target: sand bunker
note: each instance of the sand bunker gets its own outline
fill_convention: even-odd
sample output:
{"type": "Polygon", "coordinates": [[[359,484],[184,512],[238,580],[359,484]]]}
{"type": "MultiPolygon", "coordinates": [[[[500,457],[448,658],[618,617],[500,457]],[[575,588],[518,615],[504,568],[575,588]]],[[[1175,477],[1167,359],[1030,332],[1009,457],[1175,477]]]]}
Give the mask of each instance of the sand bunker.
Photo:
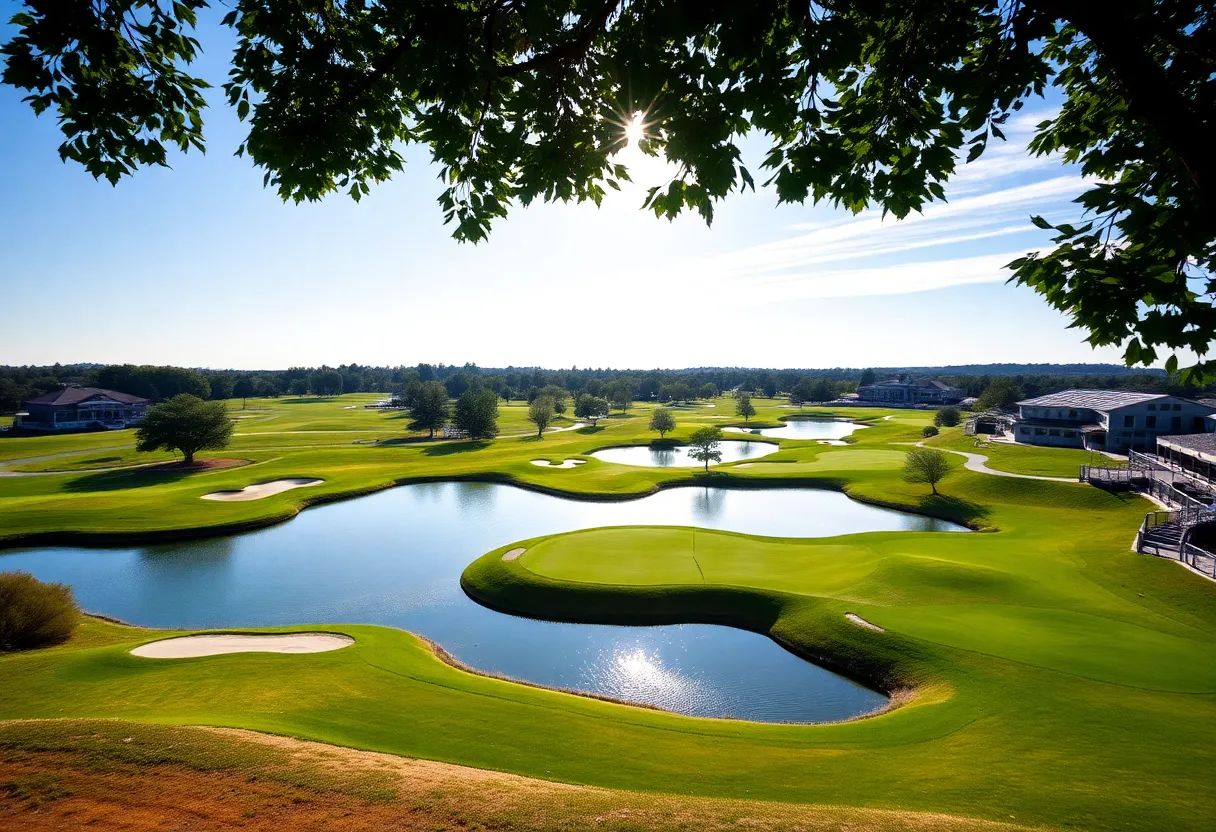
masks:
{"type": "Polygon", "coordinates": [[[531,464],[542,467],[559,468],[568,469],[580,465],[585,464],[587,460],[568,458],[559,463],[554,463],[544,459],[532,460],[531,464]]]}
{"type": "Polygon", "coordinates": [[[297,488],[313,486],[322,483],[322,479],[302,478],[287,478],[248,486],[243,489],[214,492],[202,495],[202,499],[221,501],[244,501],[260,499],[297,488]]]}
{"type": "Polygon", "coordinates": [[[855,614],[850,612],[845,615],[846,619],[855,624],[864,628],[879,632],[885,632],[884,628],[874,624],[855,614]]]}
{"type": "Polygon", "coordinates": [[[291,633],[258,635],[236,634],[195,635],[166,639],[142,645],[130,651],[132,655],[149,658],[187,658],[246,652],[294,653],[315,653],[336,650],[354,644],[354,639],[344,635],[321,633],[291,633]]]}
{"type": "Polygon", "coordinates": [[[502,560],[507,561],[517,560],[526,550],[525,548],[517,547],[508,551],[502,556],[502,560]]]}
{"type": "Polygon", "coordinates": [[[840,446],[847,446],[849,443],[842,440],[836,439],[819,439],[817,444],[840,446]]]}

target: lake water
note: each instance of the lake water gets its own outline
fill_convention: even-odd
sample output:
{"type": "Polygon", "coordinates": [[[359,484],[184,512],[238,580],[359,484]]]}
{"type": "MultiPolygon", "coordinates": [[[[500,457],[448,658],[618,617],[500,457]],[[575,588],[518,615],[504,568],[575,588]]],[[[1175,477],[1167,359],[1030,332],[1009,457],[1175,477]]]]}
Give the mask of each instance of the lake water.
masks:
{"type": "Polygon", "coordinates": [[[791,419],[784,422],[784,426],[775,428],[749,428],[727,427],[725,431],[735,433],[741,433],[786,439],[811,440],[838,440],[868,426],[842,420],[826,419],[791,419]]]}
{"type": "Polygon", "coordinates": [[[152,546],[121,548],[38,548],[0,553],[0,570],[26,570],[43,579],[70,583],[85,609],[151,627],[225,628],[346,622],[390,625],[426,635],[468,665],[545,685],[591,691],[693,715],[726,716],[761,721],[831,721],[869,712],[883,705],[886,697],[798,658],[763,636],[726,627],[707,625],[632,627],[543,622],[494,612],[471,601],[458,586],[464,566],[487,551],[519,539],[589,527],[630,524],[675,524],[779,536],[821,536],[874,530],[966,531],[950,523],[856,503],[838,492],[810,489],[733,490],[703,487],[670,489],[638,500],[610,503],[567,500],[504,485],[476,483],[409,484],[357,499],[307,509],[289,522],[247,534],[152,546]]]}
{"type": "MultiPolygon", "coordinates": [[[[609,448],[594,452],[590,456],[608,462],[619,464],[646,467],[701,467],[705,464],[689,456],[688,447],[683,445],[659,447],[639,445],[635,446],[609,448]]],[[[777,452],[780,448],[774,443],[746,441],[728,441],[719,442],[723,463],[759,458],[777,452]]],[[[720,463],[710,462],[712,466],[720,463]]]]}

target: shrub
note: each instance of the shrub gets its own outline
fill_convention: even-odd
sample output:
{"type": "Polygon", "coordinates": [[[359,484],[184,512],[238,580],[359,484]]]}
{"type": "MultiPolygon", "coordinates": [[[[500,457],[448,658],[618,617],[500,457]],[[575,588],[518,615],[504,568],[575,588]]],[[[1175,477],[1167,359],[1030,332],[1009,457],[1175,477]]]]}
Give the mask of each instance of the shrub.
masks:
{"type": "Polygon", "coordinates": [[[927,438],[935,436],[939,434],[939,429],[935,426],[925,426],[922,431],[922,436],[927,438]]]}
{"type": "Polygon", "coordinates": [[[934,418],[934,424],[940,427],[955,427],[961,422],[961,412],[957,407],[951,406],[946,406],[937,411],[934,418]]]}
{"type": "Polygon", "coordinates": [[[79,623],[80,613],[70,588],[66,584],[41,582],[29,573],[17,571],[0,574],[0,651],[27,649],[62,643],[70,637],[79,623]]]}

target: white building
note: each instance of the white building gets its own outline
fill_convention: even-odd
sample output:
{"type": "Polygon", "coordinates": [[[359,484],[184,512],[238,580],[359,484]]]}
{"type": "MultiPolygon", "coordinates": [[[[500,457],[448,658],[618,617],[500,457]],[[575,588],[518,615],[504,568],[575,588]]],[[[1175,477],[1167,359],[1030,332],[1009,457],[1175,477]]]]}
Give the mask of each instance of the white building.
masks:
{"type": "Polygon", "coordinates": [[[1170,395],[1116,391],[1068,390],[1018,402],[1019,415],[1012,425],[1013,438],[1020,443],[1081,448],[1125,453],[1129,450],[1153,451],[1158,436],[1201,433],[1213,430],[1214,419],[1211,406],[1170,395]]]}

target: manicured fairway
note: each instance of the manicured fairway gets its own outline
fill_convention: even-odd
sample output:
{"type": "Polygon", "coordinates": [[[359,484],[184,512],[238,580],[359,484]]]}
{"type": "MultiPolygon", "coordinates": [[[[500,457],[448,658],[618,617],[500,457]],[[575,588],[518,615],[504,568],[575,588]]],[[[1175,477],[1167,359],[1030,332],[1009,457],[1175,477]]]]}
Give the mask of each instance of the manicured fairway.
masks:
{"type": "MultiPolygon", "coordinates": [[[[849,448],[782,440],[780,452],[748,467],[724,466],[707,477],[693,470],[631,468],[592,461],[571,469],[540,469],[530,459],[580,457],[603,446],[648,441],[645,407],[591,429],[484,443],[316,444],[296,435],[274,438],[284,446],[237,447],[218,455],[250,459],[246,467],[152,480],[136,471],[0,478],[0,528],[13,537],[84,531],[127,534],[257,523],[288,517],[307,502],[417,478],[484,477],[587,496],[620,497],[683,481],[747,487],[799,483],[846,489],[853,496],[968,522],[984,534],[889,532],[810,540],[788,540],[665,527],[594,530],[522,542],[508,540],[470,565],[463,578],[468,591],[492,606],[537,616],[579,621],[727,623],[770,634],[791,649],[901,694],[902,707],[877,717],[832,726],[767,725],[679,717],[475,676],[442,663],[413,635],[378,627],[301,622],[298,631],[336,631],[357,639],[351,648],[304,656],[249,654],[157,661],[129,656],[131,647],[166,635],[90,620],[71,644],[46,650],[0,656],[0,718],[96,718],[241,727],[559,781],[644,792],[935,813],[1054,828],[1210,830],[1216,786],[1216,586],[1171,563],[1129,551],[1147,502],[1083,485],[994,477],[954,467],[938,498],[900,480],[900,460],[931,414],[905,413],[860,432],[849,448]],[[325,484],[244,503],[211,503],[198,496],[280,477],[319,477],[325,484]],[[846,620],[850,611],[885,629],[881,634],[846,620]],[[501,556],[516,546],[527,550],[514,561],[501,556]]],[[[681,411],[678,437],[708,419],[681,411]]],[[[334,409],[347,431],[351,420],[386,416],[334,409]]],[[[758,419],[789,415],[765,402],[758,419]]]]}

